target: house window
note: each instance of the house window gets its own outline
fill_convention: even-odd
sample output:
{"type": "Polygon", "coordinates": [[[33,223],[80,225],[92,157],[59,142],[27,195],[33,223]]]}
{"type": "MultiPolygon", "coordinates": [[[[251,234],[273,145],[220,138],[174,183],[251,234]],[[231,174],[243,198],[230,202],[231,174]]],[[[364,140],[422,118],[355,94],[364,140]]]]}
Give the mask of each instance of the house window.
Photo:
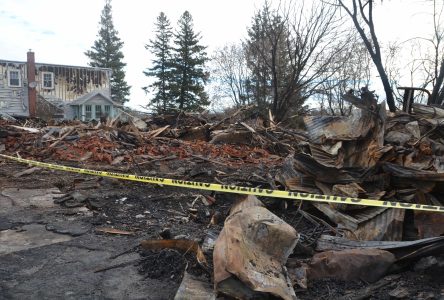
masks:
{"type": "Polygon", "coordinates": [[[92,106],[90,105],[85,105],[85,118],[86,120],[90,120],[92,117],[92,106]]]}
{"type": "Polygon", "coordinates": [[[42,78],[43,88],[46,89],[54,89],[54,73],[50,72],[42,72],[42,78]]]}
{"type": "Polygon", "coordinates": [[[73,106],[73,115],[74,119],[79,119],[80,117],[80,110],[79,106],[73,106]]]}
{"type": "Polygon", "coordinates": [[[20,71],[18,70],[8,70],[8,86],[13,87],[20,87],[21,85],[20,75],[20,71]]]}
{"type": "Polygon", "coordinates": [[[102,115],[102,111],[101,107],[102,109],[101,105],[95,105],[95,117],[96,119],[100,119],[100,118],[102,115]]]}
{"type": "Polygon", "coordinates": [[[111,107],[110,105],[106,105],[105,104],[104,109],[106,116],[111,116],[111,107]]]}

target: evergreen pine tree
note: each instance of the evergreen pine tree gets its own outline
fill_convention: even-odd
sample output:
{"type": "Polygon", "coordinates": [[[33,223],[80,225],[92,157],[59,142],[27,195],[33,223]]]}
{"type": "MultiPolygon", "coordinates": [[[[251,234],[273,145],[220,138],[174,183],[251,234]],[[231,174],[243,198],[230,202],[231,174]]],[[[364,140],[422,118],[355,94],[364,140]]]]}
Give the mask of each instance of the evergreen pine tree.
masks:
{"type": "MultiPolygon", "coordinates": [[[[251,78],[250,87],[253,93],[253,100],[258,106],[260,110],[265,111],[270,109],[275,118],[280,120],[288,113],[290,106],[300,106],[303,104],[299,102],[301,89],[296,86],[297,82],[297,77],[294,72],[297,67],[293,67],[290,55],[294,49],[294,46],[288,30],[288,25],[285,20],[278,11],[270,9],[268,1],[263,8],[253,18],[251,27],[248,30],[248,38],[247,42],[248,54],[248,65],[252,74],[251,78]]],[[[294,61],[300,57],[297,57],[292,60],[294,61]]]]}
{"type": "Polygon", "coordinates": [[[113,69],[110,81],[111,87],[111,96],[113,100],[122,103],[129,100],[128,99],[130,88],[125,80],[125,73],[123,69],[126,65],[123,61],[124,56],[121,50],[123,43],[118,36],[118,32],[114,27],[112,17],[112,11],[111,0],[105,0],[105,5],[101,14],[100,29],[96,40],[90,50],[86,51],[85,54],[90,60],[89,65],[93,67],[100,67],[113,69]]]}
{"type": "Polygon", "coordinates": [[[268,68],[268,64],[270,50],[262,51],[264,47],[268,47],[269,45],[266,40],[267,38],[266,28],[268,27],[268,19],[263,11],[258,11],[253,18],[251,27],[248,30],[247,49],[248,53],[247,62],[252,74],[249,88],[251,89],[253,96],[253,101],[262,109],[268,109],[269,104],[271,75],[268,68]]]}
{"type": "Polygon", "coordinates": [[[145,45],[146,49],[151,51],[155,57],[152,62],[153,66],[146,71],[143,72],[146,76],[153,77],[157,80],[147,87],[142,88],[148,93],[151,87],[155,91],[155,95],[151,100],[149,105],[156,109],[157,113],[164,113],[172,111],[175,106],[175,104],[170,92],[172,79],[172,68],[171,47],[170,42],[172,35],[170,23],[166,15],[162,11],[155,22],[156,30],[156,35],[155,40],[150,40],[149,44],[145,45]]]}
{"type": "Polygon", "coordinates": [[[204,87],[209,76],[208,72],[204,72],[205,63],[208,59],[205,50],[207,48],[199,44],[200,38],[200,34],[195,34],[193,28],[193,22],[191,14],[186,10],[178,21],[178,29],[174,36],[175,49],[174,50],[174,66],[173,70],[174,80],[171,91],[173,98],[176,102],[176,107],[181,110],[190,111],[201,109],[204,106],[209,105],[208,96],[205,91],[204,87]]]}

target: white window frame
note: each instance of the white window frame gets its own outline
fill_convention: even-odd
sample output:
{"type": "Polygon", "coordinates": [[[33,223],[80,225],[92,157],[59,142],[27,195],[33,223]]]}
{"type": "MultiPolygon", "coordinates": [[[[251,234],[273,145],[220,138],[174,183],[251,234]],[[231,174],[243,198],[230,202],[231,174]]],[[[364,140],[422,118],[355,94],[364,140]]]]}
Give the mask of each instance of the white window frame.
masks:
{"type": "Polygon", "coordinates": [[[8,79],[7,77],[8,81],[8,86],[11,87],[21,87],[22,85],[21,74],[19,69],[11,69],[7,71],[8,79]],[[11,72],[16,72],[18,73],[18,77],[19,83],[18,85],[12,85],[10,79],[11,81],[11,72]]]}
{"type": "Polygon", "coordinates": [[[42,82],[42,88],[45,89],[51,90],[54,89],[54,73],[52,72],[42,72],[41,78],[42,82]],[[45,83],[45,79],[44,81],[45,75],[50,75],[51,77],[51,85],[52,86],[48,87],[44,85],[45,83]]]}
{"type": "Polygon", "coordinates": [[[92,105],[85,105],[85,121],[88,121],[93,119],[93,114],[92,105]],[[87,111],[87,107],[91,108],[89,109],[91,110],[87,111]],[[89,118],[87,114],[87,113],[89,113],[89,118]]]}
{"type": "Polygon", "coordinates": [[[103,106],[101,105],[95,105],[94,110],[95,110],[94,114],[95,118],[93,118],[97,120],[100,119],[103,115],[103,109],[102,111],[103,106]],[[98,111],[97,109],[98,107],[100,111],[100,115],[97,115],[98,111]]]}
{"type": "Polygon", "coordinates": [[[111,110],[112,112],[111,107],[111,105],[104,105],[104,114],[108,116],[109,117],[111,117],[111,110]]]}

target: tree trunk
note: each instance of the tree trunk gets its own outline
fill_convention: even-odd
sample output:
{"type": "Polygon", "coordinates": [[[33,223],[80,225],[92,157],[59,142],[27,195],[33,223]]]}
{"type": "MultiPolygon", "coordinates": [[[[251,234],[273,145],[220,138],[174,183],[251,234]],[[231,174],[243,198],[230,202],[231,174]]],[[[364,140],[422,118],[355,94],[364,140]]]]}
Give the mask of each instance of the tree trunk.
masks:
{"type": "Polygon", "coordinates": [[[391,112],[396,112],[396,107],[392,89],[383,65],[382,62],[380,47],[377,38],[374,27],[373,18],[373,1],[375,0],[370,0],[364,4],[359,1],[353,0],[353,12],[340,0],[339,3],[343,9],[344,8],[351,18],[367,49],[377,69],[381,79],[384,89],[386,96],[387,103],[391,112]],[[358,18],[358,6],[361,15],[367,23],[370,34],[370,39],[366,34],[365,30],[360,24],[358,18]],[[365,16],[364,9],[368,4],[368,18],[365,16]]]}
{"type": "MultiPolygon", "coordinates": [[[[275,48],[273,49],[272,50],[272,63],[271,68],[272,76],[272,80],[273,98],[272,111],[275,116],[280,115],[282,114],[279,110],[278,112],[279,96],[278,84],[276,65],[276,48],[275,48]]],[[[277,120],[280,121],[282,120],[277,120]]]]}
{"type": "Polygon", "coordinates": [[[385,71],[381,61],[374,60],[374,62],[376,66],[382,82],[386,96],[387,103],[391,112],[395,112],[396,111],[396,107],[392,89],[387,75],[385,71]]]}
{"type": "Polygon", "coordinates": [[[440,104],[439,101],[439,92],[441,88],[442,84],[444,80],[444,59],[441,63],[439,74],[437,78],[433,89],[432,94],[430,97],[428,105],[429,104],[440,104]]]}

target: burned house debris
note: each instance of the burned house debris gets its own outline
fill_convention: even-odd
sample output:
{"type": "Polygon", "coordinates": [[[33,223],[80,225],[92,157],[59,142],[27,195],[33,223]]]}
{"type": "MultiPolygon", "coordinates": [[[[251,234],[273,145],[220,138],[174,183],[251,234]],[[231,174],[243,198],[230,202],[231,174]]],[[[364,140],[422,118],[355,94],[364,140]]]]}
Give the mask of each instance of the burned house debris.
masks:
{"type": "MultiPolygon", "coordinates": [[[[104,298],[201,299],[430,299],[444,299],[444,213],[378,206],[277,199],[202,190],[189,190],[162,185],[162,181],[151,185],[28,166],[0,157],[0,263],[5,274],[0,283],[2,294],[55,298],[70,295],[75,298],[91,295],[104,298]],[[53,287],[60,285],[63,275],[71,282],[70,287],[30,293],[37,284],[53,287]],[[49,255],[57,257],[58,262],[50,262],[49,255]]],[[[205,114],[149,115],[124,122],[111,118],[96,125],[77,121],[41,125],[32,119],[21,123],[0,119],[0,154],[73,167],[150,177],[248,187],[253,189],[272,190],[368,199],[443,207],[444,157],[444,109],[412,103],[412,113],[401,112],[391,113],[368,92],[360,98],[350,95],[345,96],[355,107],[350,117],[304,116],[305,129],[295,129],[285,125],[260,122],[250,113],[251,107],[246,107],[225,118],[205,114]]],[[[82,112],[88,103],[113,105],[108,96],[100,92],[89,92],[68,103],[82,112]]]]}
{"type": "Polygon", "coordinates": [[[94,119],[98,120],[101,115],[115,116],[117,110],[121,105],[112,101],[110,97],[110,82],[111,70],[104,68],[83,67],[63,65],[36,63],[34,52],[28,51],[26,62],[0,60],[0,115],[23,116],[39,117],[47,120],[56,118],[65,119],[77,119],[85,121],[94,119]]]}

